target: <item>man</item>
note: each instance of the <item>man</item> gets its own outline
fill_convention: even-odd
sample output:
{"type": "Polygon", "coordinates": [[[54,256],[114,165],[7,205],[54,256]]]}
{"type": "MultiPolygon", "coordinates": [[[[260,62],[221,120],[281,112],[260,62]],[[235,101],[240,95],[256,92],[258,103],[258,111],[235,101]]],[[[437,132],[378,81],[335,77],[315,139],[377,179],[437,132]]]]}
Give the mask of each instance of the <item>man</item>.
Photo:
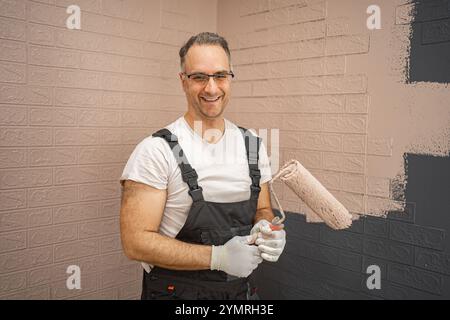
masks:
{"type": "Polygon", "coordinates": [[[271,230],[270,220],[274,219],[267,182],[272,179],[267,154],[259,139],[250,132],[242,130],[222,116],[230,97],[232,73],[229,48],[225,39],[213,33],[201,33],[191,38],[180,50],[181,67],[180,80],[187,99],[188,109],[185,115],[140,143],[131,155],[121,178],[123,189],[121,212],[121,231],[122,243],[125,253],[130,259],[141,261],[144,267],[142,299],[251,299],[255,297],[255,288],[251,282],[250,275],[263,260],[277,261],[285,245],[285,230],[271,230]]]}

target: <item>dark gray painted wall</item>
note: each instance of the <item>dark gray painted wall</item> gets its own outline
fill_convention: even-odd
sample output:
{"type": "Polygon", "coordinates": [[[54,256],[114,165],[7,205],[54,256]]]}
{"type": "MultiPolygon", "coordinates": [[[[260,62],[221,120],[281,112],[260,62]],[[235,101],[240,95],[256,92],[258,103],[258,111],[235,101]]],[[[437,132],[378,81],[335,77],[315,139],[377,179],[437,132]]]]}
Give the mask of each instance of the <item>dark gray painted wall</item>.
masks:
{"type": "Polygon", "coordinates": [[[450,83],[450,0],[412,0],[415,5],[413,12],[413,22],[411,25],[412,30],[410,38],[410,54],[408,82],[416,82],[420,81],[446,83],[450,83]]]}
{"type": "Polygon", "coordinates": [[[407,206],[404,213],[392,212],[385,218],[366,217],[354,222],[353,226],[347,231],[334,231],[323,224],[307,224],[303,215],[289,213],[286,220],[287,242],[285,251],[277,263],[263,263],[256,271],[260,297],[264,299],[450,299],[450,157],[438,157],[422,155],[406,154],[405,159],[407,182],[405,192],[407,206]],[[369,276],[366,272],[368,265],[378,265],[382,270],[381,290],[367,290],[366,281],[369,276]]]}

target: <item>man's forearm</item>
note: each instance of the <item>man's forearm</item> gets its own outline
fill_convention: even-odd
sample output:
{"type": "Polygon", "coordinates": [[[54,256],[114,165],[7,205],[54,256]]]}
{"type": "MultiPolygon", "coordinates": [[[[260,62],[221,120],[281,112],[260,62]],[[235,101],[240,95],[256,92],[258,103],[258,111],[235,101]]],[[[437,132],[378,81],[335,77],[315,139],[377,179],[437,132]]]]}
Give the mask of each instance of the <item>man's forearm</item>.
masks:
{"type": "Polygon", "coordinates": [[[177,270],[209,270],[211,262],[211,246],[186,243],[160,234],[155,232],[143,232],[138,238],[133,241],[132,249],[128,250],[128,255],[131,259],[144,262],[168,269],[177,270]]]}
{"type": "Polygon", "coordinates": [[[256,215],[255,213],[254,224],[263,219],[269,221],[270,223],[275,216],[271,208],[263,208],[265,209],[261,209],[257,210],[256,215]]]}

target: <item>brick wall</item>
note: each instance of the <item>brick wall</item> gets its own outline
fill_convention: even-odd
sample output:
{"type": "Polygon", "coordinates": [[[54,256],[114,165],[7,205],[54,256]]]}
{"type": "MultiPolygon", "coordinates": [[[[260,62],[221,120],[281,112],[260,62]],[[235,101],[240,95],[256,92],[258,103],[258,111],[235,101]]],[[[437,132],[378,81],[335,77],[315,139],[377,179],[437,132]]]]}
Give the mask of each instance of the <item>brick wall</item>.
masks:
{"type": "MultiPolygon", "coordinates": [[[[233,62],[237,80],[233,87],[234,97],[230,104],[228,116],[235,120],[239,119],[241,125],[256,128],[280,128],[280,165],[293,158],[300,160],[353,214],[366,212],[373,196],[389,199],[389,180],[366,176],[367,154],[389,153],[383,140],[377,143],[368,137],[368,76],[363,71],[352,72],[347,65],[352,56],[368,56],[370,35],[367,30],[356,33],[350,32],[347,21],[342,19],[329,19],[329,1],[296,1],[272,1],[220,2],[219,28],[230,40],[233,50],[233,62]],[[240,11],[232,10],[234,6],[240,7],[240,11]]],[[[285,186],[277,184],[276,189],[280,195],[284,209],[295,212],[301,210],[307,213],[308,221],[319,221],[317,217],[285,186]]]]}
{"type": "Polygon", "coordinates": [[[186,107],[177,77],[178,69],[178,48],[192,34],[202,30],[216,31],[216,2],[203,0],[182,1],[136,0],[83,0],[77,1],[55,0],[40,1],[0,0],[0,299],[17,298],[29,299],[136,298],[140,293],[142,267],[124,257],[120,244],[119,223],[120,190],[118,180],[124,165],[134,147],[140,140],[178,117],[186,107]],[[81,9],[81,30],[66,29],[66,7],[76,3],[81,9]],[[66,287],[68,265],[78,265],[81,269],[81,290],[69,291],[66,287]]]}
{"type": "Polygon", "coordinates": [[[447,58],[450,47],[450,2],[447,0],[421,1],[417,0],[399,7],[398,12],[412,12],[412,16],[400,16],[396,23],[411,25],[411,49],[409,77],[409,82],[416,82],[421,81],[447,83],[450,82],[450,74],[448,71],[450,68],[450,63],[447,58]],[[429,62],[425,64],[420,62],[425,60],[429,62]]]}

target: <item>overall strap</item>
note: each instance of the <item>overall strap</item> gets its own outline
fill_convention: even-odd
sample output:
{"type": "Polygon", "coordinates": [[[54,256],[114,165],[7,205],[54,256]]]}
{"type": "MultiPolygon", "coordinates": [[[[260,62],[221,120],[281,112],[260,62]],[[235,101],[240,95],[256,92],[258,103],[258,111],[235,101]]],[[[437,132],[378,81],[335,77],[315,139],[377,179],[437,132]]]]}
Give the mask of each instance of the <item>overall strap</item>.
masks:
{"type": "Polygon", "coordinates": [[[245,143],[247,157],[249,169],[249,173],[252,183],[250,187],[251,189],[251,199],[258,199],[260,190],[260,180],[261,176],[258,164],[259,160],[259,151],[261,142],[261,138],[256,136],[249,130],[242,127],[239,127],[244,139],[245,143]]]}
{"type": "Polygon", "coordinates": [[[188,161],[180,145],[179,145],[177,136],[171,133],[168,129],[164,128],[151,135],[154,137],[159,137],[165,139],[169,145],[173,153],[181,171],[182,178],[184,182],[188,184],[189,188],[188,192],[194,202],[204,200],[202,191],[202,187],[198,185],[198,176],[195,170],[191,166],[188,161]]]}

